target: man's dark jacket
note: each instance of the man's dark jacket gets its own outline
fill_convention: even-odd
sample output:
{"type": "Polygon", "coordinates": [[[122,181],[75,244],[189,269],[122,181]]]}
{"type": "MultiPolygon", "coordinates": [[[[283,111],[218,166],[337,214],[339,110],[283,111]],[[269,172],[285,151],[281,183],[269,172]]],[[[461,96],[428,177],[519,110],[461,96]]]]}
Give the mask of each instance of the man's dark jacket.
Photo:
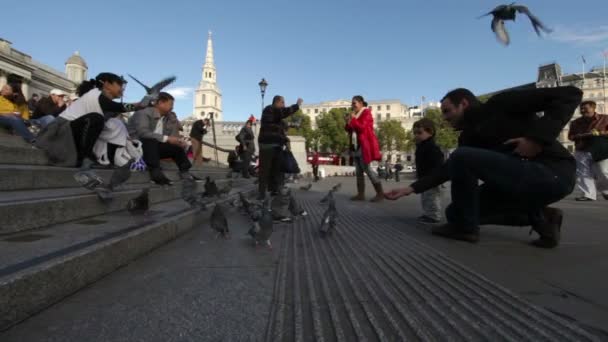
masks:
{"type": "MultiPolygon", "coordinates": [[[[495,151],[507,154],[512,154],[515,146],[504,144],[507,140],[522,137],[528,138],[541,144],[543,148],[542,152],[530,161],[543,164],[553,171],[555,175],[564,181],[574,184],[576,164],[572,154],[556,140],[561,131],[570,120],[582,99],[582,91],[575,87],[569,87],[543,88],[505,92],[495,95],[484,104],[469,109],[465,111],[460,129],[459,146],[473,147],[495,151]]],[[[420,193],[444,183],[450,179],[448,162],[430,175],[419,180],[411,185],[416,193],[420,193]]],[[[520,177],[524,175],[513,175],[513,177],[520,177]]]]}
{"type": "Polygon", "coordinates": [[[241,128],[241,129],[237,137],[239,142],[244,150],[251,151],[255,151],[255,146],[254,141],[255,137],[254,133],[252,129],[246,125],[241,128]]]}
{"type": "Polygon", "coordinates": [[[264,110],[260,120],[261,124],[258,140],[259,144],[271,144],[282,145],[286,144],[288,140],[285,131],[285,127],[282,121],[299,110],[299,106],[297,104],[290,107],[286,107],[281,109],[275,108],[271,105],[266,107],[264,110]]]}
{"type": "Polygon", "coordinates": [[[444,161],[444,155],[440,148],[435,142],[433,138],[430,138],[417,144],[416,149],[415,155],[415,159],[417,178],[420,179],[429,175],[433,173],[433,171],[439,168],[443,165],[444,161]]]}
{"type": "Polygon", "coordinates": [[[35,109],[32,116],[33,119],[38,119],[47,115],[51,115],[56,117],[60,114],[66,109],[66,105],[61,106],[61,107],[56,104],[49,95],[48,97],[44,97],[37,102],[35,109]]]}

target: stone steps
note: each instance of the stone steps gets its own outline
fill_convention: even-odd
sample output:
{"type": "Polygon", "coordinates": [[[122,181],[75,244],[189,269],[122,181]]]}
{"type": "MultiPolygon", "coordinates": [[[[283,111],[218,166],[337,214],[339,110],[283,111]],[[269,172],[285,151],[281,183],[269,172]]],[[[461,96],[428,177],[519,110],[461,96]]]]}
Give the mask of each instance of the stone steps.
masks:
{"type": "MultiPolygon", "coordinates": [[[[72,178],[78,170],[73,168],[68,168],[34,165],[16,165],[0,165],[0,201],[4,195],[1,191],[29,190],[67,188],[77,188],[81,186],[72,178]]],[[[225,168],[210,167],[205,165],[201,168],[195,168],[190,172],[201,179],[207,176],[214,178],[225,178],[227,171],[225,168]]],[[[146,184],[150,183],[150,178],[148,172],[133,172],[130,178],[126,184],[146,184]]],[[[179,181],[179,174],[177,170],[173,169],[169,169],[169,165],[164,172],[167,177],[173,181],[179,181]]],[[[98,175],[106,181],[109,181],[113,170],[94,170],[98,175]]]]}
{"type": "MultiPolygon", "coordinates": [[[[0,235],[41,228],[52,224],[68,222],[85,218],[124,210],[129,200],[137,196],[143,188],[150,187],[150,202],[153,204],[171,201],[181,198],[182,182],[175,182],[171,187],[165,187],[149,184],[138,184],[126,185],[123,190],[114,192],[112,200],[107,203],[101,201],[95,193],[83,188],[56,189],[3,192],[0,201],[0,217],[2,217],[2,224],[0,230],[0,235]]],[[[228,180],[217,180],[217,185],[221,188],[228,180]]],[[[199,181],[199,190],[204,186],[199,181]]],[[[238,182],[233,183],[238,186],[238,182]]]]}
{"type": "MultiPolygon", "coordinates": [[[[11,234],[0,238],[0,303],[0,332],[31,316],[136,259],[174,239],[191,229],[208,229],[207,219],[210,211],[201,212],[191,209],[183,200],[171,200],[153,206],[146,216],[133,216],[123,210],[67,223],[56,224],[31,232],[11,234]]],[[[255,188],[251,185],[241,185],[240,189],[219,201],[231,201],[240,191],[249,194],[255,188]]],[[[80,207],[95,206],[89,202],[80,207]]],[[[210,209],[214,203],[209,203],[210,209]]]]}

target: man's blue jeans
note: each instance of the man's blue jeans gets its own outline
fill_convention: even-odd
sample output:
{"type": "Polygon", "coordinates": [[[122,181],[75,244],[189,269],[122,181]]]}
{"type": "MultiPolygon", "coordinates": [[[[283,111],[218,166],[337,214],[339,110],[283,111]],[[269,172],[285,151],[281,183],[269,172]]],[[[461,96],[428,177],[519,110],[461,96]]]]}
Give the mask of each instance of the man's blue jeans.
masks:
{"type": "Polygon", "coordinates": [[[0,115],[0,126],[13,130],[17,134],[22,137],[28,142],[33,142],[35,139],[34,135],[32,134],[26,126],[24,120],[20,117],[10,114],[5,115],[0,115]]]}
{"type": "Polygon", "coordinates": [[[548,205],[560,200],[572,192],[574,186],[573,179],[562,179],[548,167],[541,163],[523,159],[515,155],[510,155],[489,150],[466,147],[460,147],[453,152],[448,161],[450,171],[452,202],[446,210],[447,221],[464,231],[477,231],[479,224],[519,225],[531,225],[542,222],[542,209],[548,205]],[[480,180],[483,184],[479,185],[480,180]]]}
{"type": "Polygon", "coordinates": [[[47,115],[36,119],[32,119],[29,121],[36,125],[40,126],[40,128],[44,128],[56,119],[55,118],[53,115],[47,115]]]}

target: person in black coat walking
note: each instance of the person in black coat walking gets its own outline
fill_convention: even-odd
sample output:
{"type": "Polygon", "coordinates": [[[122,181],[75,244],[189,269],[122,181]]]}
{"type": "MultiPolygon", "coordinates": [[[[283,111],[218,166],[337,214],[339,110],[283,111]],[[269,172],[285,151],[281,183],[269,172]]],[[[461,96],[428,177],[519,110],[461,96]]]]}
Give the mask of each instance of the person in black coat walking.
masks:
{"type": "Polygon", "coordinates": [[[255,145],[254,141],[255,137],[252,127],[255,118],[250,118],[242,128],[237,136],[237,139],[240,144],[241,158],[243,165],[241,172],[244,178],[250,178],[249,166],[251,162],[251,158],[254,153],[255,155],[255,145]]]}
{"type": "Polygon", "coordinates": [[[299,98],[296,104],[286,108],[283,96],[275,96],[271,105],[266,107],[263,112],[261,118],[261,125],[258,139],[259,147],[259,192],[258,197],[261,199],[265,198],[265,194],[267,189],[274,194],[278,193],[282,173],[280,169],[281,153],[288,141],[283,120],[298,111],[303,100],[299,98]]]}
{"type": "MultiPolygon", "coordinates": [[[[434,171],[442,166],[444,162],[444,154],[434,140],[436,131],[434,122],[427,118],[423,118],[414,123],[413,128],[413,132],[416,142],[415,162],[417,171],[417,178],[420,179],[429,175],[434,171]]],[[[435,224],[441,222],[441,192],[440,187],[435,187],[421,193],[421,204],[423,211],[423,215],[417,221],[426,224],[435,224]]]]}
{"type": "Polygon", "coordinates": [[[452,202],[446,210],[447,224],[434,229],[432,233],[444,237],[472,242],[477,242],[479,238],[479,226],[486,224],[529,226],[541,236],[532,245],[544,248],[553,248],[559,244],[563,214],[561,210],[547,206],[562,199],[572,192],[575,184],[576,163],[571,153],[557,141],[558,135],[569,121],[582,98],[582,91],[577,87],[563,87],[510,91],[497,94],[483,104],[467,89],[457,89],[450,92],[442,99],[441,108],[444,118],[456,129],[460,131],[459,146],[442,167],[406,188],[393,190],[385,195],[389,199],[396,199],[414,193],[421,193],[451,179],[452,202]]]}

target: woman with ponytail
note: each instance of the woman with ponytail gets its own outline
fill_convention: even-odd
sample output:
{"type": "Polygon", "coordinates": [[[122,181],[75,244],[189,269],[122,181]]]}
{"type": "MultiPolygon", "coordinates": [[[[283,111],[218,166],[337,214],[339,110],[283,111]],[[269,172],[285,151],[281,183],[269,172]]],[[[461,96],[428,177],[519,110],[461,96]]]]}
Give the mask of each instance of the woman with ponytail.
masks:
{"type": "Polygon", "coordinates": [[[366,174],[373,185],[377,195],[372,200],[372,202],[379,202],[384,199],[384,195],[381,181],[378,176],[369,165],[374,161],[381,161],[381,156],[378,141],[373,128],[373,119],[371,111],[362,96],[354,96],[352,100],[352,111],[350,119],[345,127],[351,139],[353,133],[356,134],[356,140],[351,143],[352,148],[354,155],[354,161],[356,169],[357,195],[350,199],[354,201],[365,201],[365,183],[364,174],[366,174]]]}
{"type": "Polygon", "coordinates": [[[80,167],[85,159],[97,160],[92,151],[96,141],[104,128],[104,124],[107,119],[125,112],[131,112],[146,106],[138,104],[125,104],[112,101],[122,97],[126,81],[121,77],[112,73],[101,73],[94,79],[82,82],[77,90],[79,98],[60,114],[55,122],[55,127],[51,127],[42,131],[39,138],[43,142],[37,145],[46,150],[51,160],[64,165],[71,164],[80,167]],[[58,155],[66,152],[59,149],[60,141],[66,142],[65,138],[58,131],[66,132],[59,128],[69,122],[76,154],[75,161],[72,156],[58,155]]]}
{"type": "Polygon", "coordinates": [[[5,85],[0,91],[0,127],[4,127],[12,130],[17,134],[24,138],[28,142],[32,143],[35,139],[32,133],[28,129],[24,120],[28,120],[30,115],[26,100],[21,90],[20,84],[11,83],[5,85]]]}

